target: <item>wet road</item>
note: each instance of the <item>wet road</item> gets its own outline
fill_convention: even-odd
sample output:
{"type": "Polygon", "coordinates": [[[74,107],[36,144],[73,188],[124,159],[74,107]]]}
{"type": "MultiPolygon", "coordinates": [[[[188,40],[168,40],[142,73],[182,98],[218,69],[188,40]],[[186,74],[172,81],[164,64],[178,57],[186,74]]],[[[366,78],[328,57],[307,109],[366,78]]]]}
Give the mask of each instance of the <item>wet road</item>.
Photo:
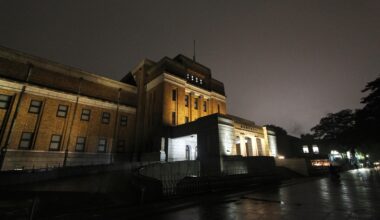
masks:
{"type": "Polygon", "coordinates": [[[233,196],[223,201],[210,199],[203,200],[197,205],[183,209],[154,215],[155,216],[145,216],[145,219],[166,220],[175,220],[179,219],[184,220],[190,219],[195,220],[210,220],[271,219],[369,219],[380,219],[380,170],[372,169],[360,169],[342,173],[339,181],[333,181],[329,178],[323,178],[296,184],[286,185],[280,188],[245,194],[246,195],[233,196]]]}

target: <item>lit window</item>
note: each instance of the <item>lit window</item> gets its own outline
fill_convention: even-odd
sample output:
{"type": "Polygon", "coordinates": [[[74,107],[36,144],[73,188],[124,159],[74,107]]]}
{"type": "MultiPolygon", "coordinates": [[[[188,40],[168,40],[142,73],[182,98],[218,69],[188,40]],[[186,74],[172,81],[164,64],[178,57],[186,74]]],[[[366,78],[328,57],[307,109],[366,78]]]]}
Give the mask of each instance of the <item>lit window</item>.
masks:
{"type": "Polygon", "coordinates": [[[75,151],[79,152],[83,152],[85,148],[86,138],[84,137],[77,137],[76,148],[75,146],[75,151]]]}
{"type": "Polygon", "coordinates": [[[185,95],[185,107],[188,107],[189,105],[189,96],[187,95],[185,95]]]}
{"type": "Polygon", "coordinates": [[[194,76],[191,76],[191,80],[193,81],[194,80],[194,76]]]}
{"type": "Polygon", "coordinates": [[[188,80],[190,75],[188,74],[187,74],[187,78],[188,80]]]}
{"type": "Polygon", "coordinates": [[[102,123],[105,124],[109,124],[110,122],[110,113],[108,112],[103,112],[102,115],[102,123]]]}
{"type": "Polygon", "coordinates": [[[0,109],[8,109],[11,99],[11,96],[4,95],[0,95],[0,109]]]}
{"type": "Polygon", "coordinates": [[[194,78],[196,79],[196,83],[198,83],[198,77],[194,78]]]}
{"type": "Polygon", "coordinates": [[[98,152],[104,152],[102,153],[106,152],[107,143],[107,139],[105,138],[100,138],[98,144],[98,152]]]}
{"type": "Polygon", "coordinates": [[[42,106],[42,101],[32,100],[30,104],[29,111],[29,113],[33,113],[38,114],[40,113],[40,110],[42,106]]]}
{"type": "Polygon", "coordinates": [[[21,138],[19,146],[20,149],[30,149],[31,144],[33,136],[33,133],[31,132],[23,132],[21,136],[21,138]]]}
{"type": "Polygon", "coordinates": [[[195,98],[194,101],[194,109],[198,109],[198,98],[195,98]]]}
{"type": "Polygon", "coordinates": [[[303,153],[308,154],[309,153],[309,149],[308,146],[304,145],[306,146],[303,146],[303,153]]]}
{"type": "Polygon", "coordinates": [[[59,150],[61,142],[61,135],[52,135],[49,149],[52,150],[59,150]]]}
{"type": "Polygon", "coordinates": [[[316,154],[320,153],[319,152],[319,149],[317,145],[313,145],[312,150],[313,148],[313,153],[316,154]]]}
{"type": "Polygon", "coordinates": [[[201,78],[200,80],[200,84],[204,83],[203,82],[201,78]]]}
{"type": "Polygon", "coordinates": [[[57,113],[57,117],[61,117],[66,118],[68,109],[68,106],[66,105],[59,105],[58,108],[57,113]]]}
{"type": "Polygon", "coordinates": [[[91,110],[87,109],[82,109],[81,118],[81,120],[85,121],[89,121],[91,112],[91,110]]]}

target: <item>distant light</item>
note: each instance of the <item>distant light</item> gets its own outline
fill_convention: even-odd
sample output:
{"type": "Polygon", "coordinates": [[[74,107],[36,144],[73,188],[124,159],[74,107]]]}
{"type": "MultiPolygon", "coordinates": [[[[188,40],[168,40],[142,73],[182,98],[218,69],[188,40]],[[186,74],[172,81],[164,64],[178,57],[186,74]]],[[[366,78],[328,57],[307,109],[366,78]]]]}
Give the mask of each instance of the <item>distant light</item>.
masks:
{"type": "Polygon", "coordinates": [[[303,153],[308,154],[309,153],[309,149],[308,146],[304,145],[303,148],[303,153]]]}
{"type": "Polygon", "coordinates": [[[347,151],[347,158],[350,159],[351,159],[351,152],[349,151],[347,151]]]}
{"type": "Polygon", "coordinates": [[[285,159],[285,157],[281,155],[278,155],[278,159],[285,159]]]}
{"type": "Polygon", "coordinates": [[[371,156],[368,154],[365,156],[368,158],[371,156]]]}
{"type": "Polygon", "coordinates": [[[313,148],[313,153],[316,154],[320,153],[319,152],[319,149],[317,145],[313,145],[312,150],[313,148]]]}

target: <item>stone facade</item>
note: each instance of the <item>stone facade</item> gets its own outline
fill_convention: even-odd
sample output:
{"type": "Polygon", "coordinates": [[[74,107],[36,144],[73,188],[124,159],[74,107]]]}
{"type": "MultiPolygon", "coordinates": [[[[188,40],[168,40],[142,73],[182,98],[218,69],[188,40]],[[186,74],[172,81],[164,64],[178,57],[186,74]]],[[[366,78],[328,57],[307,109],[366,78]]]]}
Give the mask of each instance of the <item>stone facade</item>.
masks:
{"type": "Polygon", "coordinates": [[[136,102],[136,87],[79,70],[4,48],[0,48],[0,121],[1,125],[0,136],[0,144],[2,151],[1,161],[3,169],[25,168],[70,165],[78,165],[108,163],[112,160],[112,154],[117,152],[132,153],[134,149],[136,102]]]}
{"type": "Polygon", "coordinates": [[[115,157],[125,160],[176,160],[177,155],[168,155],[169,152],[177,152],[185,160],[195,160],[201,157],[201,163],[205,173],[218,173],[223,165],[220,156],[268,156],[272,154],[270,148],[266,129],[250,121],[227,114],[225,93],[223,83],[213,78],[210,69],[182,55],[171,58],[165,57],[157,62],[143,60],[120,81],[113,80],[6,48],[0,47],[0,147],[2,151],[0,158],[1,169],[36,168],[50,166],[98,164],[113,162],[115,157]],[[173,140],[182,137],[174,135],[176,127],[185,135],[196,135],[196,141],[188,138],[173,140]],[[185,143],[185,146],[173,146],[173,143],[185,143]],[[213,167],[209,167],[210,161],[214,161],[213,167]],[[187,146],[185,141],[190,141],[187,146]]]}

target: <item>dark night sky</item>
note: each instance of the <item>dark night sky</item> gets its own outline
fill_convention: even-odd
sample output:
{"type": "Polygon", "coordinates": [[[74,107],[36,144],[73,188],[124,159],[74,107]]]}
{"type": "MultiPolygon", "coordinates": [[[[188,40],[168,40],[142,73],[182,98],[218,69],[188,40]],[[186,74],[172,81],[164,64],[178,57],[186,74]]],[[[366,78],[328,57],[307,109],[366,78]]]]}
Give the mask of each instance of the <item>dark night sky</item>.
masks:
{"type": "Polygon", "coordinates": [[[98,0],[78,1],[36,1],[0,0],[0,45],[12,48],[119,80],[143,58],[157,60],[164,56],[172,57],[179,53],[192,57],[192,43],[194,38],[197,42],[197,60],[212,69],[214,78],[224,82],[228,100],[228,112],[249,119],[261,124],[272,123],[283,127],[293,134],[305,133],[327,113],[338,111],[345,108],[358,108],[362,95],[360,91],[368,81],[374,80],[380,74],[380,1],[350,0],[293,1],[287,0],[270,1],[266,0],[228,1],[183,1],[179,0],[167,1],[102,1],[98,0]]]}

